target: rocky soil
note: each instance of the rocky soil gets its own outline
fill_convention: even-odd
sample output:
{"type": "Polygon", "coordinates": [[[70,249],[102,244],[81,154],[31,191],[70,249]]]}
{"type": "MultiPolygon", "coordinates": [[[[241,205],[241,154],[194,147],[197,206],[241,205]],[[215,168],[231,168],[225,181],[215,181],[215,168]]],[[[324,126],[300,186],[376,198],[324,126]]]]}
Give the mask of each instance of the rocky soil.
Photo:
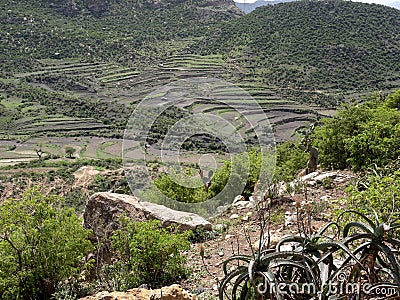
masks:
{"type": "MultiPolygon", "coordinates": [[[[191,250],[187,253],[189,265],[192,270],[191,276],[181,284],[188,291],[198,295],[199,299],[216,299],[218,295],[218,282],[222,280],[223,276],[222,264],[224,260],[235,254],[244,254],[248,255],[257,250],[260,233],[260,214],[268,218],[268,211],[238,202],[240,205],[234,205],[222,215],[212,220],[213,228],[212,238],[202,243],[192,244],[191,250]],[[204,259],[200,254],[204,249],[204,259]]],[[[311,176],[303,177],[304,183],[303,187],[289,196],[283,195],[271,201],[272,205],[270,216],[270,239],[272,248],[283,236],[299,233],[299,224],[296,219],[297,202],[304,208],[311,207],[312,223],[311,225],[314,231],[321,227],[327,222],[335,218],[335,210],[340,206],[344,206],[345,189],[354,176],[349,172],[317,172],[311,176]]]]}

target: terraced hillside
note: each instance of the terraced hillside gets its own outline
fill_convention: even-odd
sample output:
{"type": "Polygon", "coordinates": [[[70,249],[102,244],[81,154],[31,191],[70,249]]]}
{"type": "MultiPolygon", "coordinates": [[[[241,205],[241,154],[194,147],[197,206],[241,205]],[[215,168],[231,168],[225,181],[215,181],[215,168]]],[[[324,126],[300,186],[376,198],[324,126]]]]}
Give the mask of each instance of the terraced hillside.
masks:
{"type": "MultiPolygon", "coordinates": [[[[220,54],[205,56],[187,54],[168,57],[158,64],[152,67],[133,66],[129,67],[113,63],[96,63],[80,62],[75,59],[45,59],[37,61],[37,67],[27,72],[16,73],[13,79],[0,81],[0,104],[8,118],[2,118],[0,135],[9,141],[2,143],[0,157],[4,163],[19,162],[22,158],[27,160],[37,158],[36,150],[40,148],[44,152],[56,156],[64,156],[66,146],[73,146],[76,150],[76,156],[95,158],[115,157],[120,155],[122,133],[127,121],[137,102],[159,87],[177,80],[198,77],[216,77],[229,79],[229,66],[220,54]]],[[[283,140],[294,137],[296,131],[308,122],[332,112],[315,106],[308,106],[282,98],[277,87],[244,82],[239,86],[250,93],[261,105],[274,126],[277,140],[283,140]]],[[[199,106],[194,102],[180,108],[193,113],[209,110],[222,114],[226,112],[226,107],[220,107],[214,103],[199,106]]],[[[235,96],[222,89],[215,92],[223,99],[235,101],[235,96]]]]}
{"type": "MultiPolygon", "coordinates": [[[[399,12],[386,7],[335,0],[321,1],[300,1],[261,8],[243,17],[232,6],[233,2],[226,0],[180,2],[163,0],[157,4],[145,0],[143,6],[136,8],[137,2],[129,0],[110,3],[101,14],[95,14],[84,6],[85,1],[78,1],[78,11],[66,15],[46,2],[24,1],[17,5],[11,1],[5,1],[0,20],[3,24],[0,42],[5,51],[0,53],[2,64],[0,79],[0,134],[3,139],[0,158],[10,160],[37,158],[36,148],[56,156],[64,156],[66,146],[76,147],[76,155],[101,158],[118,155],[124,128],[136,104],[159,87],[177,80],[198,77],[217,77],[233,83],[249,92],[261,105],[273,126],[278,141],[294,138],[299,130],[309,122],[334,113],[334,108],[343,101],[363,96],[380,89],[384,92],[400,86],[399,12]]],[[[214,111],[220,114],[232,114],[215,103],[200,104],[195,102],[180,107],[173,119],[182,112],[214,111]]],[[[163,120],[155,136],[165,132],[172,120],[163,120]]],[[[222,89],[218,93],[224,99],[235,101],[235,96],[222,89]]]]}

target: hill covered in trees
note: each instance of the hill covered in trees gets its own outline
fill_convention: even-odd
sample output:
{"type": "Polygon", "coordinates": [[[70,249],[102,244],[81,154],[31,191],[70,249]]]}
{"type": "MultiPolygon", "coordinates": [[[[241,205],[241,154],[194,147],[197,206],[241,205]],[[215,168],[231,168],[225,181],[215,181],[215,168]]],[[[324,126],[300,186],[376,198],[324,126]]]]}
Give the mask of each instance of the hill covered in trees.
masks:
{"type": "MultiPolygon", "coordinates": [[[[207,1],[203,0],[191,1],[150,1],[136,1],[132,0],[114,1],[99,0],[41,1],[14,1],[8,0],[3,2],[0,12],[1,34],[0,43],[2,50],[0,57],[2,64],[1,72],[13,72],[30,68],[34,60],[51,58],[60,59],[70,58],[94,61],[115,61],[129,63],[141,59],[140,49],[157,48],[156,44],[163,41],[192,39],[203,36],[209,27],[221,21],[239,17],[242,13],[235,6],[233,1],[223,0],[207,1]]],[[[144,53],[153,53],[147,49],[144,53]]]]}
{"type": "Polygon", "coordinates": [[[339,94],[353,91],[356,93],[367,90],[391,90],[400,84],[400,11],[386,6],[334,0],[335,1],[298,1],[262,7],[245,16],[223,25],[207,38],[198,44],[196,48],[208,53],[223,53],[246,68],[239,77],[242,80],[253,80],[257,78],[264,83],[277,85],[284,89],[291,89],[297,92],[310,90],[319,91],[323,94],[328,93],[339,94]]]}

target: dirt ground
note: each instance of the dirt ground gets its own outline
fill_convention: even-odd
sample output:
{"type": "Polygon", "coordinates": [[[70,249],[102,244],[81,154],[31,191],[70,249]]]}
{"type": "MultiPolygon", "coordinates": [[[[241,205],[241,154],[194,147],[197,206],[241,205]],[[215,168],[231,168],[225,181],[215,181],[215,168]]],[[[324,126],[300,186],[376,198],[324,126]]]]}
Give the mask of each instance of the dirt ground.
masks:
{"type": "Polygon", "coordinates": [[[184,288],[198,295],[199,299],[216,299],[218,295],[218,284],[223,278],[223,271],[222,267],[223,261],[236,254],[250,255],[256,251],[260,237],[260,215],[267,219],[270,214],[269,229],[272,248],[279,239],[286,235],[294,235],[299,233],[299,224],[296,220],[298,205],[302,208],[311,207],[311,228],[315,231],[334,218],[335,209],[343,205],[342,200],[345,196],[345,188],[348,184],[351,173],[346,173],[346,179],[331,183],[328,187],[317,184],[313,186],[306,185],[305,189],[289,196],[283,196],[272,201],[270,212],[255,207],[251,208],[233,207],[222,215],[212,220],[214,237],[202,243],[192,244],[191,249],[187,254],[188,261],[191,271],[190,277],[181,283],[184,288]],[[199,254],[204,250],[204,258],[199,254]]]}

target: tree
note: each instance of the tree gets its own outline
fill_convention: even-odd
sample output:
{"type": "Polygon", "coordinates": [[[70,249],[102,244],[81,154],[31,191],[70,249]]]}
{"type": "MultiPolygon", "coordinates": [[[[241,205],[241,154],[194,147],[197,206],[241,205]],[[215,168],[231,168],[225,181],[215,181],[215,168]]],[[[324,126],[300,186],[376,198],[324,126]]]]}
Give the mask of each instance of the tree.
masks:
{"type": "Polygon", "coordinates": [[[59,208],[61,199],[56,196],[44,196],[35,188],[27,191],[20,200],[12,199],[5,201],[0,207],[0,299],[50,299],[57,286],[64,284],[66,279],[77,278],[81,273],[85,265],[82,260],[92,249],[92,245],[88,238],[91,232],[81,226],[82,222],[71,208],[59,208]]]}
{"type": "Polygon", "coordinates": [[[347,105],[340,109],[336,117],[322,120],[322,126],[315,129],[314,138],[315,144],[318,148],[320,152],[320,160],[322,165],[329,167],[342,169],[350,166],[355,170],[365,169],[373,165],[383,166],[400,155],[400,113],[397,107],[399,102],[399,91],[389,95],[385,101],[378,95],[362,104],[352,105],[347,105]]]}
{"type": "Polygon", "coordinates": [[[37,148],[35,148],[35,151],[37,155],[39,160],[41,160],[43,155],[42,146],[43,145],[37,145],[37,148]]]}
{"type": "Polygon", "coordinates": [[[75,154],[76,150],[75,148],[69,146],[65,148],[66,155],[68,155],[68,158],[73,158],[71,157],[75,154]]]}

